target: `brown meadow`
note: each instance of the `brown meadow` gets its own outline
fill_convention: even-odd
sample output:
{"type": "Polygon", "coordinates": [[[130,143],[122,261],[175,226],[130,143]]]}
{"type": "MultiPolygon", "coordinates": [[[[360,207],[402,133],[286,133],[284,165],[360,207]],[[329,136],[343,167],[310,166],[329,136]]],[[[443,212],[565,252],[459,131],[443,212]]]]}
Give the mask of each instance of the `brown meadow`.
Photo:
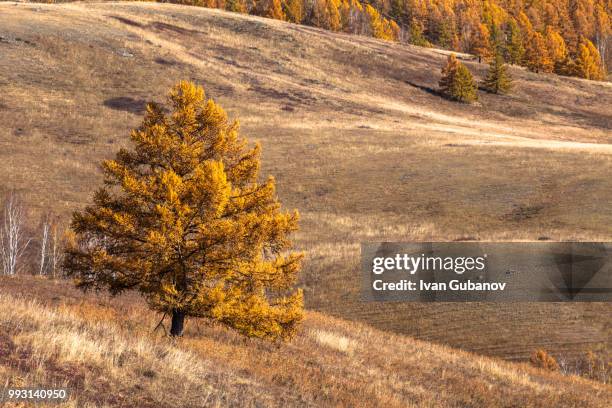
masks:
{"type": "MultiPolygon", "coordinates": [[[[59,284],[46,294],[38,280],[4,280],[1,291],[5,306],[18,293],[40,292],[35,305],[19,299],[6,324],[12,359],[40,362],[42,368],[23,370],[12,360],[0,369],[27,384],[36,374],[44,380],[67,346],[42,343],[45,322],[39,318],[34,329],[16,321],[39,311],[76,338],[96,342],[96,333],[107,330],[127,349],[147,359],[155,373],[148,390],[163,382],[162,365],[177,365],[184,358],[202,359],[195,371],[175,371],[177,386],[190,384],[215,405],[234,405],[241,394],[254,404],[355,405],[367,399],[386,405],[451,406],[505,406],[607,406],[609,387],[480,356],[487,355],[526,361],[536,347],[568,358],[592,349],[608,354],[612,343],[609,304],[364,304],[359,301],[359,243],[374,241],[458,240],[609,240],[612,236],[612,147],[612,84],[536,74],[512,66],[516,89],[510,97],[479,93],[479,105],[458,104],[438,97],[436,87],[447,52],[390,43],[216,10],[147,3],[75,3],[59,5],[1,3],[0,16],[0,193],[16,189],[28,204],[32,221],[49,210],[68,220],[69,212],[86,204],[94,187],[102,181],[97,164],[127,143],[129,130],[139,124],[146,100],[162,100],[167,89],[179,78],[197,81],[239,121],[244,135],[263,144],[263,174],[275,175],[282,204],[301,213],[301,228],[294,241],[307,255],[301,280],[310,313],[301,336],[289,345],[275,346],[240,338],[219,328],[195,328],[179,345],[167,345],[150,334],[153,316],[143,323],[129,317],[144,311],[138,301],[101,305],[59,284]],[[209,389],[193,379],[209,371],[217,388],[229,377],[228,388],[209,389]],[[156,355],[156,347],[188,354],[171,361],[156,355]],[[374,328],[337,319],[328,315],[372,324],[374,328]],[[451,350],[434,342],[477,353],[451,350]]],[[[116,365],[113,349],[91,356],[92,368],[74,355],[56,381],[80,378],[95,382],[92,372],[104,373],[94,390],[122,389],[117,400],[95,399],[106,393],[81,394],[85,402],[110,405],[135,403],[169,405],[176,403],[160,393],[147,401],[143,391],[127,380],[139,367],[130,356],[127,371],[116,365]]],[[[480,81],[487,67],[459,56],[480,81]]],[[[83,353],[96,348],[84,340],[83,353]]]]}

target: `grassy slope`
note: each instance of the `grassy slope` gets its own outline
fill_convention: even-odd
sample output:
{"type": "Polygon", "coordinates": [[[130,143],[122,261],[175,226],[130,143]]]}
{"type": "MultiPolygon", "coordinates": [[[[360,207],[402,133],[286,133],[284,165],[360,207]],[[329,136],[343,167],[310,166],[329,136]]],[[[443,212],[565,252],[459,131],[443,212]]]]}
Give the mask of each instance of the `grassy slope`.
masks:
{"type": "MultiPolygon", "coordinates": [[[[309,254],[302,278],[310,307],[423,338],[508,358],[524,358],[538,345],[562,354],[611,345],[610,305],[525,304],[515,305],[445,304],[427,305],[361,304],[358,300],[358,258],[360,241],[452,239],[610,239],[612,235],[612,181],[610,177],[612,145],[612,85],[531,73],[512,67],[517,82],[513,96],[502,97],[481,93],[481,105],[469,106],[447,101],[435,94],[439,69],[446,57],[442,51],[422,49],[214,10],[147,3],[41,5],[1,3],[0,12],[0,189],[18,188],[36,212],[50,208],[62,214],[84,204],[100,178],[95,164],[126,144],[129,129],[139,124],[144,100],[160,100],[171,85],[180,78],[196,80],[235,117],[240,117],[243,132],[264,145],[264,173],[276,175],[282,202],[301,211],[303,228],[296,241],[309,254]]],[[[466,62],[479,79],[483,77],[487,66],[466,62]]]]}
{"type": "Polygon", "coordinates": [[[612,387],[576,377],[568,377],[520,364],[475,355],[385,332],[310,312],[299,335],[291,343],[277,345],[255,340],[246,340],[222,328],[189,322],[186,337],[175,343],[151,332],[158,320],[136,298],[124,296],[111,301],[105,296],[84,295],[64,283],[54,283],[34,278],[0,278],[0,377],[9,378],[10,385],[59,384],[73,389],[73,399],[67,406],[173,407],[228,406],[366,406],[405,407],[607,407],[612,401],[612,387]]]}

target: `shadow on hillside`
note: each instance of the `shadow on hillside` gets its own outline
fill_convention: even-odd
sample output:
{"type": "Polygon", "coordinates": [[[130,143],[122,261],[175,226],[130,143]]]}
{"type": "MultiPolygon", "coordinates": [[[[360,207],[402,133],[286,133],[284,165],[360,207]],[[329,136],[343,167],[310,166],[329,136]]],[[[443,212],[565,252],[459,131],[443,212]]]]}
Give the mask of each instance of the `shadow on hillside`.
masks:
{"type": "Polygon", "coordinates": [[[147,101],[140,99],[136,99],[129,97],[117,97],[108,99],[103,102],[104,106],[108,107],[112,109],[121,111],[125,111],[136,114],[140,114],[144,113],[147,101]]]}
{"type": "Polygon", "coordinates": [[[142,27],[144,26],[140,23],[125,17],[120,16],[116,16],[112,15],[114,16],[108,16],[111,18],[118,21],[131,26],[138,27],[142,27]]]}
{"type": "Polygon", "coordinates": [[[421,90],[435,96],[444,97],[446,97],[438,90],[424,85],[420,85],[407,80],[404,80],[405,83],[411,86],[421,90]]]}

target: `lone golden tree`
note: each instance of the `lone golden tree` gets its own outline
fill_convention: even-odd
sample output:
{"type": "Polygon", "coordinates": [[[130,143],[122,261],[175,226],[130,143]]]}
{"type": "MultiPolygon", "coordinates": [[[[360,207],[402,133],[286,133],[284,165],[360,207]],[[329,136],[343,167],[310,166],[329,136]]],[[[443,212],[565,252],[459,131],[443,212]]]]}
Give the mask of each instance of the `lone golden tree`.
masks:
{"type": "Polygon", "coordinates": [[[303,314],[303,292],[292,289],[303,255],[291,251],[288,235],[298,228],[298,212],[282,212],[275,194],[275,183],[273,177],[258,183],[260,146],[248,147],[246,140],[238,136],[238,122],[229,123],[225,111],[211,99],[206,100],[203,89],[189,82],[180,82],[170,91],[169,98],[171,112],[166,114],[159,104],[149,104],[142,125],[131,133],[132,149],[121,149],[115,159],[103,162],[105,185],[94,194],[93,205],[74,213],[71,227],[74,233],[67,250],[64,266],[80,288],[107,289],[114,295],[127,290],[139,290],[152,309],[172,316],[171,336],[181,336],[186,316],[207,318],[229,326],[248,336],[283,340],[294,334],[303,314]]]}
{"type": "Polygon", "coordinates": [[[442,69],[442,77],[439,82],[441,92],[448,97],[455,100],[465,102],[472,102],[478,100],[476,83],[472,75],[466,66],[459,62],[454,54],[450,54],[445,65],[442,69]]]}

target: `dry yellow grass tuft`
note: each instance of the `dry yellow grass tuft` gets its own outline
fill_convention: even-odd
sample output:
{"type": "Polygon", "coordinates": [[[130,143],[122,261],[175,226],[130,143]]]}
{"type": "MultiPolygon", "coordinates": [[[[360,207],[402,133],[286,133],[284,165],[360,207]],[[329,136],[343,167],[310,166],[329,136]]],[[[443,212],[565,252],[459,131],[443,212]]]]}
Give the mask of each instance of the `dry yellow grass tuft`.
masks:
{"type": "Polygon", "coordinates": [[[356,346],[355,342],[348,337],[331,332],[318,330],[311,333],[315,339],[319,344],[335,349],[344,353],[352,353],[356,346]]]}

